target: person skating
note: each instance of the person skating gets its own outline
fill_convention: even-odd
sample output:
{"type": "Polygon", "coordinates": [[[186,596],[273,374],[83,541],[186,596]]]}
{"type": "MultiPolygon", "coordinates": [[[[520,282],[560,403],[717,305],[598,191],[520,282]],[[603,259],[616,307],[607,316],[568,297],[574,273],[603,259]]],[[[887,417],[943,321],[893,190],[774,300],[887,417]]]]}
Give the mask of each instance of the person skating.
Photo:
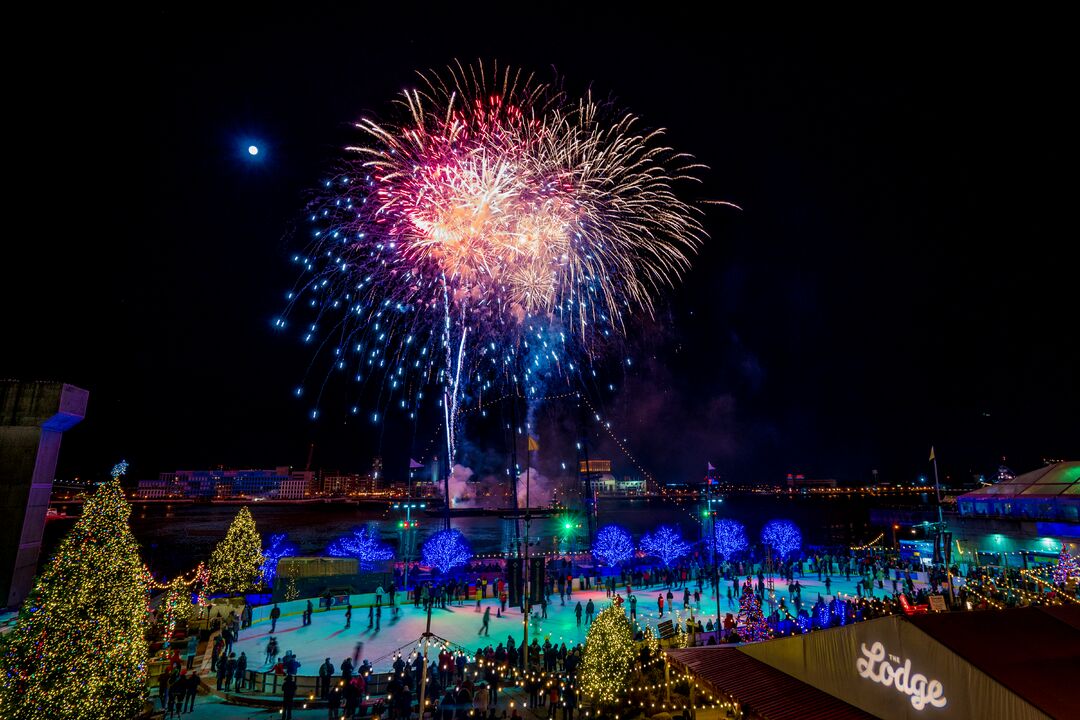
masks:
{"type": "Polygon", "coordinates": [[[478,635],[482,634],[488,637],[489,633],[490,613],[490,607],[485,608],[482,620],[482,625],[480,631],[478,631],[478,635]]]}
{"type": "Polygon", "coordinates": [[[664,599],[663,594],[658,594],[658,599],[657,599],[659,614],[660,617],[663,617],[664,611],[664,599]]]}
{"type": "Polygon", "coordinates": [[[351,626],[352,610],[351,602],[347,607],[345,614],[345,621],[346,619],[345,627],[346,629],[351,626]]]}
{"type": "Polygon", "coordinates": [[[271,624],[271,628],[270,632],[272,633],[276,632],[276,625],[281,615],[281,611],[277,604],[275,603],[270,613],[271,624]]]}
{"type": "Polygon", "coordinates": [[[278,645],[277,638],[270,636],[267,643],[264,664],[270,665],[277,657],[278,645]]]}
{"type": "Polygon", "coordinates": [[[582,623],[582,619],[583,609],[582,605],[580,601],[578,601],[575,608],[575,612],[577,624],[579,627],[582,623]]]}
{"type": "Polygon", "coordinates": [[[586,619],[586,625],[591,625],[594,618],[595,607],[591,598],[587,602],[585,609],[586,619]]]}

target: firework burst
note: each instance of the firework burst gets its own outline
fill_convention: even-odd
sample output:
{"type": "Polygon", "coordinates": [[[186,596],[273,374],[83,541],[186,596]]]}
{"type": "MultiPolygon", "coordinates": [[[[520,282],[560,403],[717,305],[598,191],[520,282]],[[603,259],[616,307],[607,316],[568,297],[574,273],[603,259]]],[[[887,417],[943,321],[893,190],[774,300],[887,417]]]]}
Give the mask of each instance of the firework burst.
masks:
{"type": "Polygon", "coordinates": [[[456,64],[443,73],[420,74],[419,88],[405,91],[398,100],[399,120],[390,124],[366,118],[355,124],[366,142],[350,148],[338,174],[326,181],[310,207],[312,242],[306,252],[293,256],[303,271],[279,327],[299,308],[312,307],[315,320],[304,324],[302,336],[334,355],[334,366],[361,379],[384,381],[392,404],[414,417],[427,389],[443,405],[450,434],[460,405],[469,395],[508,385],[535,396],[550,377],[571,378],[625,332],[627,319],[635,313],[651,313],[658,295],[681,276],[705,236],[697,210],[677,197],[675,185],[692,178],[698,164],[662,145],[662,130],[644,131],[633,114],[617,114],[588,96],[572,102],[560,88],[514,70],[456,64]]]}

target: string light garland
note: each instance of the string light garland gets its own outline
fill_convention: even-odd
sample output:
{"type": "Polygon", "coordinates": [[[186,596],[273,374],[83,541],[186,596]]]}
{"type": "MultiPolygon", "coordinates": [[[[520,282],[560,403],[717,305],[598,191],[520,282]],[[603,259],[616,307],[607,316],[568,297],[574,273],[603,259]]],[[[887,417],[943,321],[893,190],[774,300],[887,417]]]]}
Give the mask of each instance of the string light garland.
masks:
{"type": "Polygon", "coordinates": [[[148,646],[146,640],[148,587],[137,545],[128,524],[131,509],[120,486],[119,475],[124,469],[123,462],[86,502],[83,513],[38,578],[0,657],[0,717],[24,720],[105,720],[133,717],[142,711],[146,695],[148,646]]]}
{"type": "Polygon", "coordinates": [[[265,558],[262,553],[262,543],[249,509],[245,505],[239,511],[227,531],[226,536],[213,550],[210,560],[210,580],[211,590],[234,593],[241,593],[257,588],[261,578],[261,569],[265,558]]]}
{"type": "Polygon", "coordinates": [[[871,548],[877,545],[884,537],[884,533],[880,533],[878,536],[866,544],[861,546],[853,547],[852,548],[853,551],[863,551],[871,548]]]}

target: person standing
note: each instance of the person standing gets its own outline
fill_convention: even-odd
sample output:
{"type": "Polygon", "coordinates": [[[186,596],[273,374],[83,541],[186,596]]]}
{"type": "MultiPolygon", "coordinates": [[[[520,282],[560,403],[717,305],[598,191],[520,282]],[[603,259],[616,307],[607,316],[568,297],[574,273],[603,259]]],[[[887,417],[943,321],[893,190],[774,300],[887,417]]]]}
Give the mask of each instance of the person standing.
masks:
{"type": "Polygon", "coordinates": [[[188,639],[187,652],[187,669],[191,670],[193,667],[194,660],[197,653],[198,643],[198,634],[194,634],[188,639]]]}
{"type": "Polygon", "coordinates": [[[345,627],[346,629],[351,626],[352,610],[351,602],[347,607],[345,614],[345,621],[346,619],[345,627]]]}
{"type": "Polygon", "coordinates": [[[223,658],[217,663],[216,674],[216,687],[220,692],[224,688],[226,679],[227,669],[227,659],[223,658]]]}
{"type": "Polygon", "coordinates": [[[294,675],[288,675],[283,685],[282,720],[292,720],[293,716],[292,713],[294,700],[297,688],[297,683],[294,675]]]}
{"type": "Polygon", "coordinates": [[[246,653],[242,651],[236,662],[236,666],[234,674],[235,682],[235,689],[239,691],[243,690],[246,684],[246,674],[247,662],[246,653]]]}
{"type": "Polygon", "coordinates": [[[216,672],[222,651],[224,647],[224,642],[219,634],[215,638],[212,650],[212,656],[211,671],[216,672]]]}
{"type": "Polygon", "coordinates": [[[308,598],[306,605],[305,625],[311,625],[312,621],[313,609],[312,601],[308,598]]]}
{"type": "Polygon", "coordinates": [[[490,607],[486,607],[484,612],[481,629],[478,631],[478,635],[482,634],[488,637],[489,633],[490,613],[490,607]]]}
{"type": "Polygon", "coordinates": [[[187,676],[183,686],[184,692],[184,701],[180,711],[184,713],[193,712],[195,701],[197,695],[200,682],[199,677],[194,671],[187,676]]]}
{"type": "Polygon", "coordinates": [[[663,618],[664,610],[664,598],[662,593],[658,594],[658,598],[657,602],[658,604],[659,616],[663,618]]]}
{"type": "Polygon", "coordinates": [[[276,625],[281,615],[281,611],[276,602],[270,612],[271,626],[271,633],[276,632],[276,625]]]}
{"type": "Polygon", "coordinates": [[[637,599],[635,595],[630,595],[629,606],[630,604],[630,617],[632,621],[636,621],[636,611],[637,599]]]}
{"type": "Polygon", "coordinates": [[[595,607],[591,598],[587,602],[585,610],[586,614],[586,624],[590,626],[594,618],[595,607]]]}
{"type": "Polygon", "coordinates": [[[236,672],[237,662],[235,655],[235,653],[229,653],[229,657],[225,665],[225,689],[228,693],[232,688],[232,683],[236,672]]]}
{"type": "Polygon", "coordinates": [[[319,668],[320,688],[320,695],[323,700],[327,699],[332,677],[336,669],[328,656],[319,668]]]}
{"type": "Polygon", "coordinates": [[[381,606],[382,602],[382,598],[384,593],[384,590],[381,584],[380,584],[375,591],[375,601],[377,606],[381,606]]]}
{"type": "MultiPolygon", "coordinates": [[[[328,694],[324,696],[328,704],[328,720],[339,720],[342,697],[341,691],[335,686],[330,689],[328,694]]],[[[351,715],[346,714],[346,718],[351,719],[351,715]]]]}
{"type": "Polygon", "coordinates": [[[578,627],[582,622],[583,607],[580,601],[578,601],[575,608],[575,613],[578,627]]]}

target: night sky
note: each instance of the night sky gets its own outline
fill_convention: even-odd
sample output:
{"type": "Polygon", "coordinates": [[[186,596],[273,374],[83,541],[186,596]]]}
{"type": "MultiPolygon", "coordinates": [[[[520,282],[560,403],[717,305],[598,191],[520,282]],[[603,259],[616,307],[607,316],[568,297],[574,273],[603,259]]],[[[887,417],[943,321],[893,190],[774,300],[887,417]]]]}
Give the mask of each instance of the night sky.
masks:
{"type": "MultiPolygon", "coordinates": [[[[698,479],[708,459],[733,481],[776,481],[789,471],[844,480],[907,480],[927,471],[927,450],[934,443],[943,472],[959,479],[994,471],[1003,454],[1018,473],[1038,467],[1044,457],[1080,458],[1078,309],[1072,182],[1057,184],[1067,173],[1068,44],[952,29],[793,35],[713,29],[698,35],[699,20],[513,17],[502,14],[459,20],[338,15],[310,18],[261,12],[251,16],[189,18],[162,12],[147,46],[137,52],[116,46],[71,71],[69,114],[47,121],[66,131],[75,150],[57,172],[76,176],[67,188],[45,169],[34,182],[72,196],[39,212],[39,228],[23,238],[31,271],[10,279],[0,376],[67,381],[91,390],[87,420],[65,436],[58,476],[102,476],[120,456],[129,459],[134,479],[181,467],[303,465],[313,441],[316,466],[362,471],[381,452],[393,477],[428,443],[434,427],[344,421],[353,397],[327,398],[317,423],[290,393],[310,369],[312,348],[270,328],[296,273],[288,261],[306,194],[355,135],[349,124],[365,112],[387,116],[393,96],[413,82],[413,71],[481,57],[563,76],[572,94],[590,88],[669,131],[669,142],[710,167],[691,200],[727,199],[744,209],[709,208],[705,220],[711,238],[646,335],[629,343],[634,367],[626,374],[612,358],[610,379],[619,389],[602,400],[613,427],[649,470],[664,480],[698,479]],[[253,142],[262,150],[254,162],[245,150],[253,142]]],[[[571,410],[550,408],[541,433],[546,448],[573,443],[571,410]]],[[[631,474],[633,465],[594,427],[591,450],[631,474]]],[[[468,425],[465,433],[496,456],[506,448],[468,425]]]]}

